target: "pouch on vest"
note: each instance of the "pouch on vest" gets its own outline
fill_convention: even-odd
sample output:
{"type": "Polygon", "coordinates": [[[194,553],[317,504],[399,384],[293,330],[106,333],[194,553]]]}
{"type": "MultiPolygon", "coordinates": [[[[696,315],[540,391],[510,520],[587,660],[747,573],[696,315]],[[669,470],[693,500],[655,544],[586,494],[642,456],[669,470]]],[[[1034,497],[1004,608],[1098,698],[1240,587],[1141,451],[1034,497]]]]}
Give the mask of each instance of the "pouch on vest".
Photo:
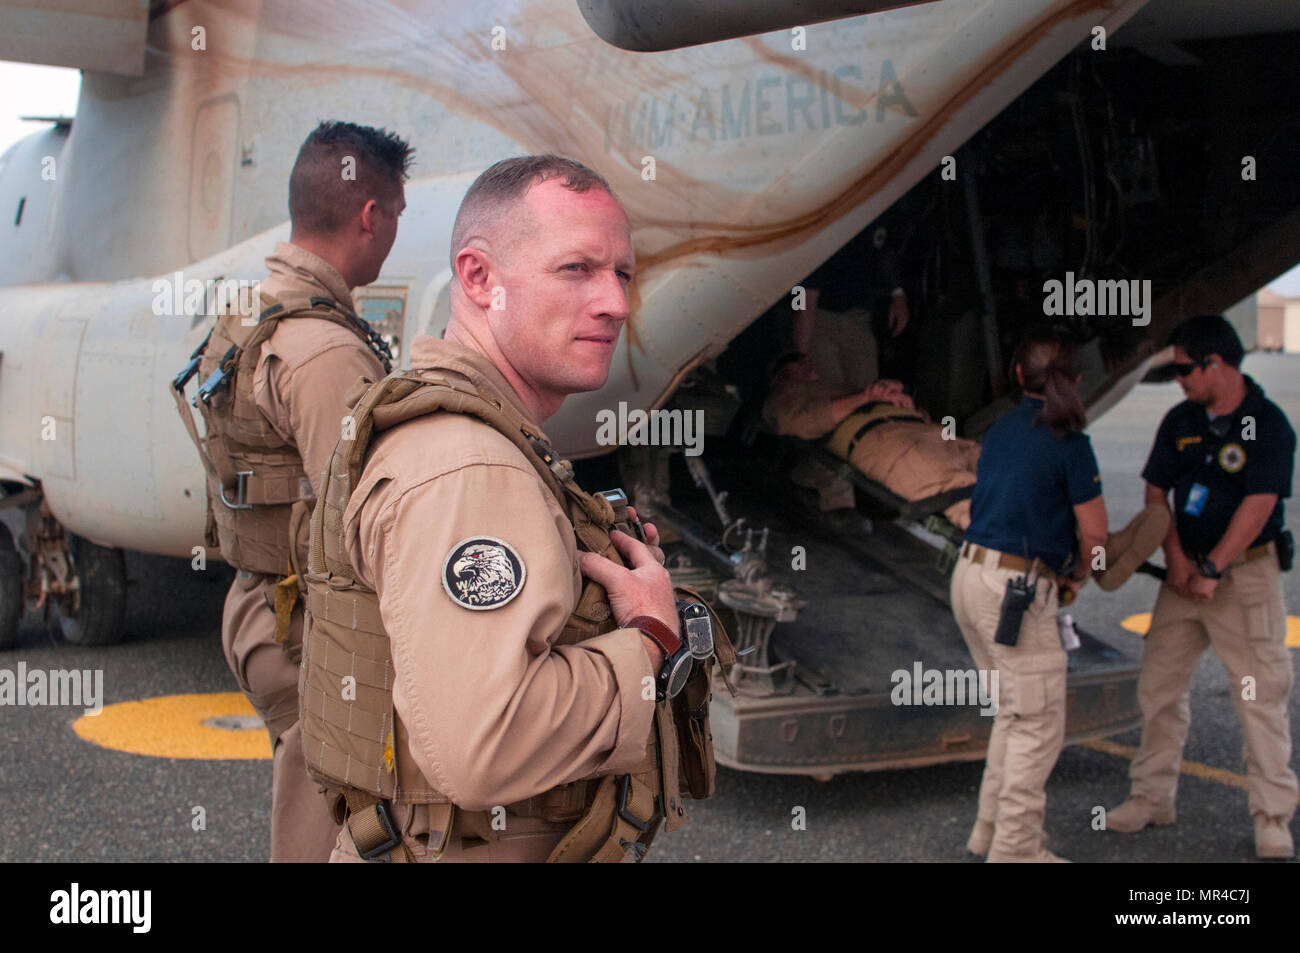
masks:
{"type": "MultiPolygon", "coordinates": [[[[253,383],[263,346],[282,320],[309,316],[345,327],[387,367],[389,356],[368,324],[327,297],[288,294],[280,299],[265,294],[263,304],[267,305],[250,325],[238,312],[223,313],[170,388],[185,428],[206,469],[208,505],[205,544],[219,548],[225,561],[239,569],[277,576],[285,576],[289,563],[303,551],[293,552],[290,507],[311,499],[313,492],[297,449],[280,436],[258,409],[253,383]],[[192,402],[204,420],[207,435],[201,437],[184,395],[186,384],[197,376],[200,385],[192,402]]],[[[280,606],[292,609],[287,589],[280,597],[280,606]]],[[[283,620],[276,639],[286,642],[283,620]]]]}
{"type": "Polygon", "coordinates": [[[712,622],[714,635],[714,656],[700,662],[678,696],[672,699],[674,725],[676,729],[680,762],[679,792],[696,799],[712,797],[715,789],[716,767],[709,715],[713,665],[716,657],[725,674],[736,660],[735,650],[713,606],[692,590],[684,587],[676,587],[675,595],[705,604],[712,622]]]}

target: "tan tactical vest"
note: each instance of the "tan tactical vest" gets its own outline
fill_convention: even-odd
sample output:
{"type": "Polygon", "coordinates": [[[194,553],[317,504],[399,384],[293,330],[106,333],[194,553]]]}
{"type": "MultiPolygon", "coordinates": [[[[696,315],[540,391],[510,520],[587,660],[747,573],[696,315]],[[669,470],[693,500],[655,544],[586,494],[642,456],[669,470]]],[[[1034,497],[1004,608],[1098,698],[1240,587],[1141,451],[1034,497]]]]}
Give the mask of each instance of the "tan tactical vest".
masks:
{"type": "MultiPolygon", "coordinates": [[[[392,825],[389,802],[429,805],[430,854],[439,857],[453,828],[477,837],[487,830],[485,812],[461,812],[425,780],[413,758],[404,727],[392,710],[393,664],[376,593],[357,580],[344,546],[342,516],[358,481],[372,436],[416,417],[440,411],[473,414],[511,440],[527,458],[571,520],[578,546],[622,563],[608,535],[614,516],[609,503],[578,488],[570,465],[554,454],[542,435],[497,394],[489,381],[469,369],[432,368],[396,373],[370,388],[354,407],[355,439],[339,441],[326,475],[325,493],[313,512],[308,572],[307,619],[300,687],[303,746],[310,775],[325,787],[337,821],[345,821],[362,857],[403,862],[412,859],[392,825]]],[[[506,808],[507,813],[576,823],[548,858],[552,861],[620,861],[631,851],[639,860],[662,822],[669,832],[687,821],[682,794],[705,798],[712,793],[715,767],[707,721],[711,660],[699,667],[677,700],[658,703],[645,759],[631,773],[570,783],[506,808]]],[[[587,579],[579,600],[556,644],[576,643],[617,628],[603,587],[587,579]]],[[[735,655],[715,616],[720,659],[730,665],[735,655]]]]}
{"type": "Polygon", "coordinates": [[[347,328],[374,351],[388,371],[391,364],[386,346],[361,318],[345,311],[331,298],[307,295],[274,297],[262,296],[264,307],[256,322],[245,325],[239,313],[223,314],[173,387],[180,411],[207,469],[208,515],[207,545],[219,547],[224,559],[238,569],[278,576],[292,576],[306,547],[308,506],[314,494],[297,449],[280,438],[257,406],[253,391],[254,377],[264,343],[283,319],[306,317],[320,318],[347,328]],[[194,402],[206,423],[206,439],[200,440],[182,395],[184,384],[195,371],[202,382],[194,402]]]}

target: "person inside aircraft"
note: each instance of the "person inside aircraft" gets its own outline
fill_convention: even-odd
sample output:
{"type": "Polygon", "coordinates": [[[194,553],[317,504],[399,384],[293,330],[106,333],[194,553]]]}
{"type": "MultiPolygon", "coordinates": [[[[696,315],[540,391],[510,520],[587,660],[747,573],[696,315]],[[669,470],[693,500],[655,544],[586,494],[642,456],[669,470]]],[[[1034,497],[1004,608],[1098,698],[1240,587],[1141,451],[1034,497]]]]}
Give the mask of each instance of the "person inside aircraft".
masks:
{"type": "MultiPolygon", "coordinates": [[[[823,380],[807,355],[794,351],[779,358],[773,369],[772,388],[763,408],[764,419],[778,434],[825,442],[826,448],[902,498],[914,501],[975,484],[980,445],[974,441],[949,436],[906,396],[899,381],[878,379],[865,388],[823,380]]],[[[853,506],[852,487],[831,473],[829,478],[811,486],[819,491],[823,511],[828,503],[853,506]],[[836,484],[847,487],[847,495],[837,497],[843,492],[836,484]]],[[[943,514],[962,531],[969,525],[969,498],[953,502],[943,514]]],[[[791,478],[807,486],[807,474],[797,466],[791,478]]]]}
{"type": "Polygon", "coordinates": [[[804,308],[794,313],[793,347],[808,355],[822,377],[864,387],[881,376],[882,356],[892,365],[897,347],[894,341],[907,330],[910,317],[907,295],[902,286],[897,253],[886,225],[878,221],[862,231],[800,283],[805,290],[804,308]]]}

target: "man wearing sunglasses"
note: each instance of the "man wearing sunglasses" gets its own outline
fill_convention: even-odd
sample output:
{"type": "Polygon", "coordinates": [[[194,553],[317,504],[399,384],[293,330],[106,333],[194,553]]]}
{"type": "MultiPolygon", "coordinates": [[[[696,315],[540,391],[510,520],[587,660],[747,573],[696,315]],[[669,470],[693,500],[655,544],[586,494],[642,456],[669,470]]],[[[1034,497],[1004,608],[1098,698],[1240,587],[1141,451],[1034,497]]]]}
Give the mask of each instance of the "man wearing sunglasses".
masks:
{"type": "Polygon", "coordinates": [[[1139,700],[1145,721],[1140,748],[1130,767],[1131,791],[1128,800],[1107,814],[1107,829],[1134,833],[1149,824],[1172,824],[1181,756],[1190,723],[1189,688],[1191,677],[1206,646],[1212,647],[1229,672],[1231,697],[1242,726],[1257,857],[1288,858],[1295,855],[1289,826],[1297,805],[1297,777],[1289,765],[1291,750],[1288,704],[1293,684],[1292,662],[1285,644],[1286,617],[1280,572],[1290,566],[1291,536],[1284,530],[1283,499],[1290,495],[1296,436],[1284,414],[1240,368],[1244,350],[1236,332],[1222,316],[1188,318],[1173,334],[1175,369],[1187,399],[1165,415],[1144,471],[1147,503],[1166,504],[1173,489],[1173,520],[1163,544],[1169,574],[1159,593],[1145,647],[1139,682],[1139,700]]]}

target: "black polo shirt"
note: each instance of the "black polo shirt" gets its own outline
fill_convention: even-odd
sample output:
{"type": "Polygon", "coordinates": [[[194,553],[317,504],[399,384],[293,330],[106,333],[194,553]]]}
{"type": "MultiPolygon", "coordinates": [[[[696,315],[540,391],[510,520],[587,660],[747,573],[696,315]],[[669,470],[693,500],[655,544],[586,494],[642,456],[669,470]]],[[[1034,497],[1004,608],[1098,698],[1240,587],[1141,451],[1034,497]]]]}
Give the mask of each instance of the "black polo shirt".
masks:
{"type": "Polygon", "coordinates": [[[1163,490],[1174,489],[1174,512],[1178,534],[1184,550],[1194,557],[1205,557],[1223,537],[1238,506],[1246,495],[1274,493],[1280,497],[1267,523],[1251,547],[1274,540],[1284,526],[1284,498],[1290,496],[1296,436],[1283,411],[1265,397],[1263,390],[1248,376],[1244,376],[1248,394],[1236,409],[1211,421],[1204,406],[1187,400],[1172,408],[1162,422],[1143,473],[1145,481],[1163,490]]]}
{"type": "Polygon", "coordinates": [[[839,313],[855,308],[869,308],[887,316],[892,291],[900,284],[894,252],[887,246],[877,250],[873,243],[874,228],[870,227],[862,231],[801,282],[806,290],[819,290],[818,310],[839,313]]]}
{"type": "Polygon", "coordinates": [[[1078,549],[1073,507],[1096,498],[1103,490],[1098,466],[1088,435],[1079,432],[1058,437],[1045,425],[1035,422],[1044,405],[1042,400],[1024,397],[1018,407],[998,420],[984,437],[971,504],[971,523],[965,535],[966,541],[1006,553],[1040,559],[1054,570],[1061,572],[1078,549]]]}

